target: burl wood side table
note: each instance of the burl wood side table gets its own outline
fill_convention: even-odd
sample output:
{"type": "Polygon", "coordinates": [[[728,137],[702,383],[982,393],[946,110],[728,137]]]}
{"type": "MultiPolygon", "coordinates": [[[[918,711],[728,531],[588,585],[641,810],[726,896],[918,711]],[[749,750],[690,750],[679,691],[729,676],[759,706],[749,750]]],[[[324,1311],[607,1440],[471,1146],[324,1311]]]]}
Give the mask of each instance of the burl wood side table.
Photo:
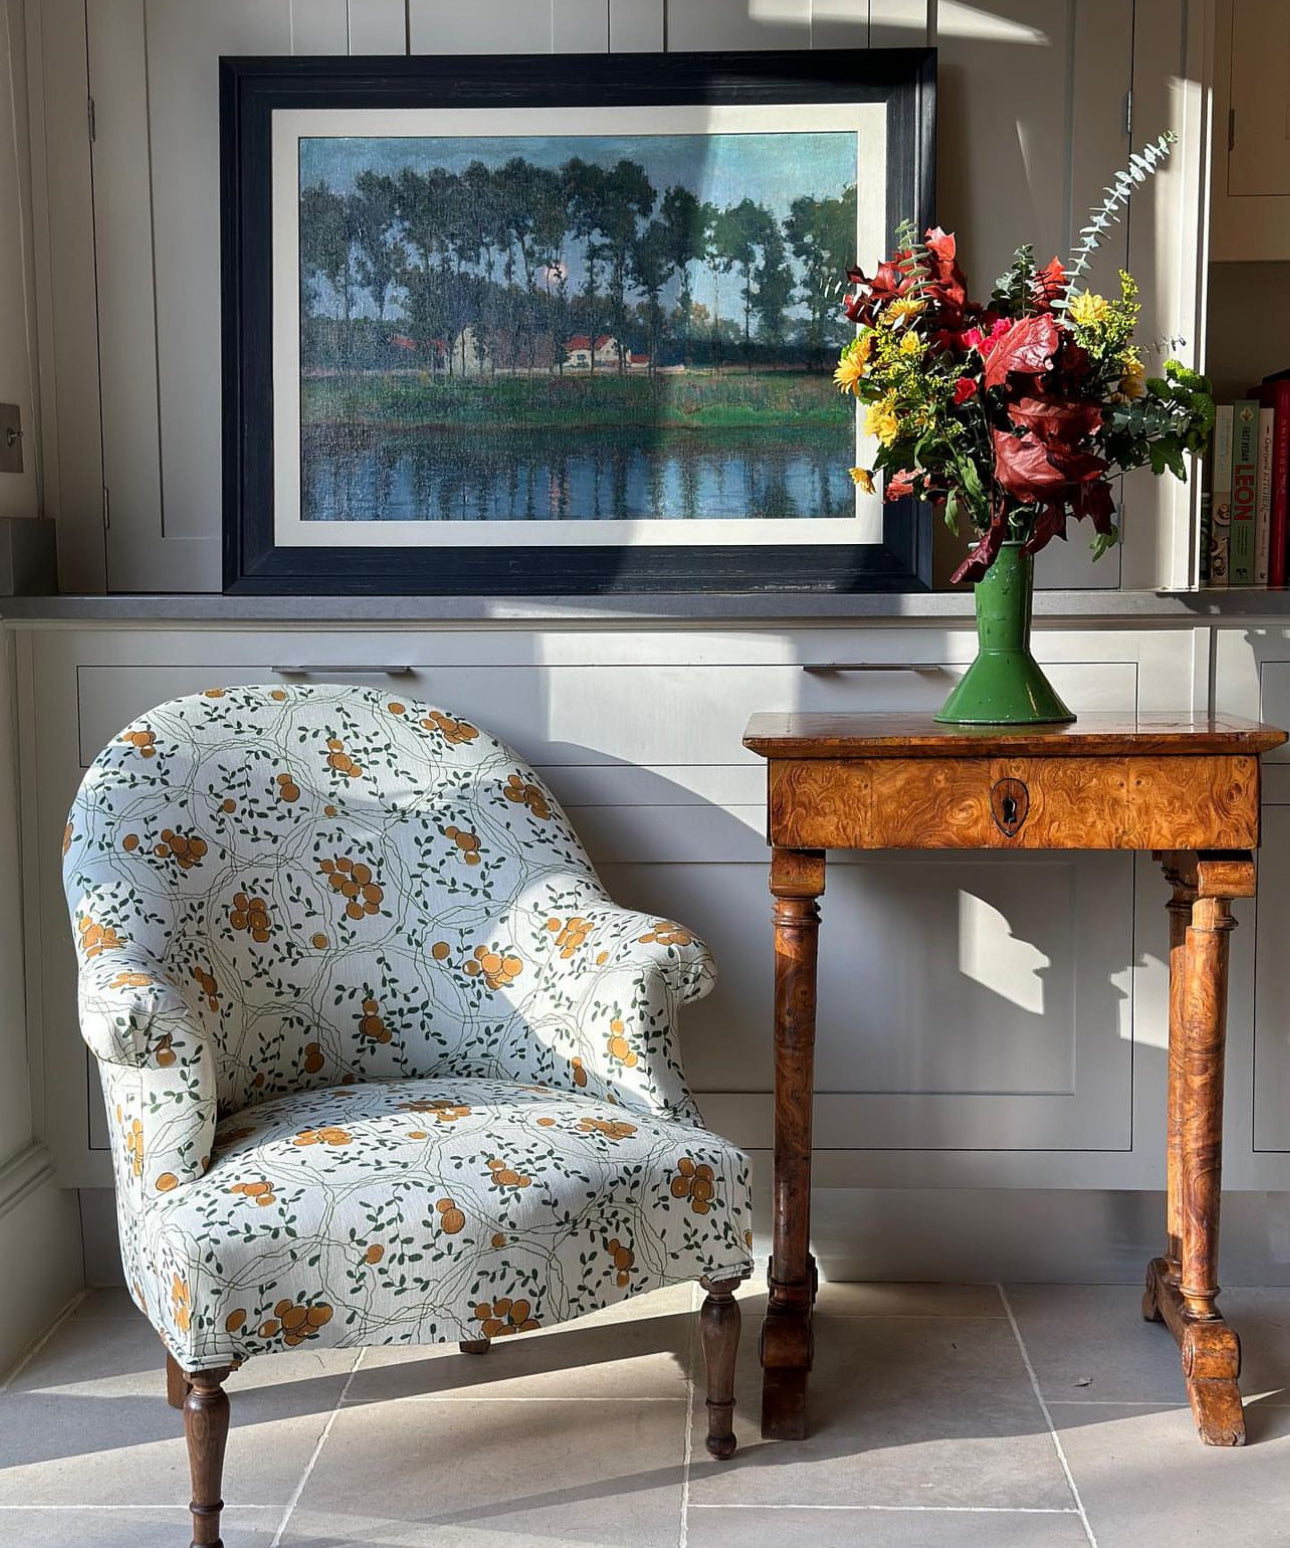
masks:
{"type": "Polygon", "coordinates": [[[1240,1343],[1216,1306],[1228,945],[1233,898],[1253,896],[1260,827],[1260,754],[1287,741],[1280,729],[1227,717],[1084,717],[1070,727],[945,727],[925,715],[754,714],[743,744],[768,760],[768,824],[775,933],[775,1028],[774,1226],[768,1309],[762,1335],[764,1436],[797,1439],[805,1435],[816,1275],[809,1240],[818,913],[827,849],[1151,850],[1162,865],[1171,891],[1166,1246],[1148,1267],[1143,1316],[1166,1323],[1179,1344],[1190,1401],[1202,1438],[1211,1445],[1240,1445],[1246,1434],[1239,1390],[1240,1343]]]}

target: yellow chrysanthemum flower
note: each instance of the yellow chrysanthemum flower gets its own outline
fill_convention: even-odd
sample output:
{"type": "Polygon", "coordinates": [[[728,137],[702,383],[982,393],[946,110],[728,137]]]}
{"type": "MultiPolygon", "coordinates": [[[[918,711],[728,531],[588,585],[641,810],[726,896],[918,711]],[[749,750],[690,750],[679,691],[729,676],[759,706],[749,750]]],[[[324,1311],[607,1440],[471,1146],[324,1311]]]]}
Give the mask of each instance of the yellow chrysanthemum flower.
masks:
{"type": "Polygon", "coordinates": [[[1120,394],[1129,399],[1138,399],[1146,394],[1144,366],[1137,359],[1126,363],[1119,385],[1120,394]]]}
{"type": "Polygon", "coordinates": [[[889,446],[899,433],[899,423],[889,404],[885,400],[868,407],[863,433],[877,437],[883,446],[889,446]]]}
{"type": "Polygon", "coordinates": [[[860,382],[864,374],[864,365],[852,357],[844,357],[839,363],[833,375],[833,381],[841,393],[858,393],[860,382]]]}
{"type": "Polygon", "coordinates": [[[924,309],[925,303],[920,300],[908,297],[901,297],[891,303],[887,309],[887,316],[895,320],[908,319],[918,315],[924,309]]]}
{"type": "Polygon", "coordinates": [[[1079,294],[1072,302],[1069,309],[1069,316],[1074,323],[1081,326],[1095,325],[1105,319],[1108,309],[1108,303],[1103,296],[1088,292],[1079,294]]]}
{"type": "Polygon", "coordinates": [[[875,492],[871,472],[863,467],[853,467],[848,470],[853,483],[867,495],[871,495],[875,492]]]}
{"type": "Polygon", "coordinates": [[[924,344],[917,334],[912,331],[908,331],[903,336],[900,343],[900,352],[907,356],[911,356],[921,354],[924,344]]]}

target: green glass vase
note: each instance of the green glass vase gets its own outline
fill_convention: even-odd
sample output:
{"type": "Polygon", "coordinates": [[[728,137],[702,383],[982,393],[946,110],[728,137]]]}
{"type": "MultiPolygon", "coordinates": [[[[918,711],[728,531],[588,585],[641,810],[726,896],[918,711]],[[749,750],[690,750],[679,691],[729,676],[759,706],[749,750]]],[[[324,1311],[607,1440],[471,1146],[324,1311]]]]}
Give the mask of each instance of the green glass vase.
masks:
{"type": "Polygon", "coordinates": [[[1076,718],[1049,683],[1030,651],[1033,586],[1033,558],[1019,541],[1005,541],[991,566],[974,588],[978,636],[978,654],[934,718],[941,723],[969,725],[1016,725],[1072,722],[1076,718]]]}

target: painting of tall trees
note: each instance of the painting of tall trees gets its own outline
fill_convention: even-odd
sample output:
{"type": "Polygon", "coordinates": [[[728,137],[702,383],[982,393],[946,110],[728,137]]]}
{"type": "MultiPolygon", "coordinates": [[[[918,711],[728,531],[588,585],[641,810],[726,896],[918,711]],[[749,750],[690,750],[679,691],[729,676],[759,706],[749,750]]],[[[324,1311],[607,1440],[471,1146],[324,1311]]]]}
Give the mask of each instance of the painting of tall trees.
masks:
{"type": "Polygon", "coordinates": [[[831,365],[846,336],[837,294],[857,244],[857,135],[827,131],[765,133],[301,138],[299,145],[301,518],[308,521],[580,521],[838,517],[854,514],[848,425],[831,385],[831,365]]]}

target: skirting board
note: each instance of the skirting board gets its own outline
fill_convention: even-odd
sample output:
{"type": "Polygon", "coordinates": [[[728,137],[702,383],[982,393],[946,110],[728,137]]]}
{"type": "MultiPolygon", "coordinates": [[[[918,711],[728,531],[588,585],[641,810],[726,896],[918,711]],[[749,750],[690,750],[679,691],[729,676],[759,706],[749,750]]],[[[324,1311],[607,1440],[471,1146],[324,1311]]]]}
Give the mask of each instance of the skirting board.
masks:
{"type": "MultiPolygon", "coordinates": [[[[823,1275],[829,1281],[878,1281],[1140,1283],[1149,1259],[1162,1251],[1164,1224],[1164,1194],[1155,1192],[1071,1190],[895,1190],[817,1189],[813,1195],[812,1244],[823,1275]]],[[[1223,1206],[1222,1280],[1226,1285],[1290,1285],[1290,1194],[1241,1192],[1226,1196],[1223,1206]]],[[[123,1284],[111,1191],[82,1190],[86,1279],[93,1285],[123,1284]]],[[[758,1190],[755,1224],[758,1256],[764,1258],[770,1246],[769,1190],[758,1190]]]]}
{"type": "Polygon", "coordinates": [[[0,1321],[0,1374],[10,1369],[84,1284],[77,1192],[56,1186],[52,1159],[43,1146],[33,1144],[0,1167],[0,1261],[3,1265],[3,1317],[0,1321]]]}

